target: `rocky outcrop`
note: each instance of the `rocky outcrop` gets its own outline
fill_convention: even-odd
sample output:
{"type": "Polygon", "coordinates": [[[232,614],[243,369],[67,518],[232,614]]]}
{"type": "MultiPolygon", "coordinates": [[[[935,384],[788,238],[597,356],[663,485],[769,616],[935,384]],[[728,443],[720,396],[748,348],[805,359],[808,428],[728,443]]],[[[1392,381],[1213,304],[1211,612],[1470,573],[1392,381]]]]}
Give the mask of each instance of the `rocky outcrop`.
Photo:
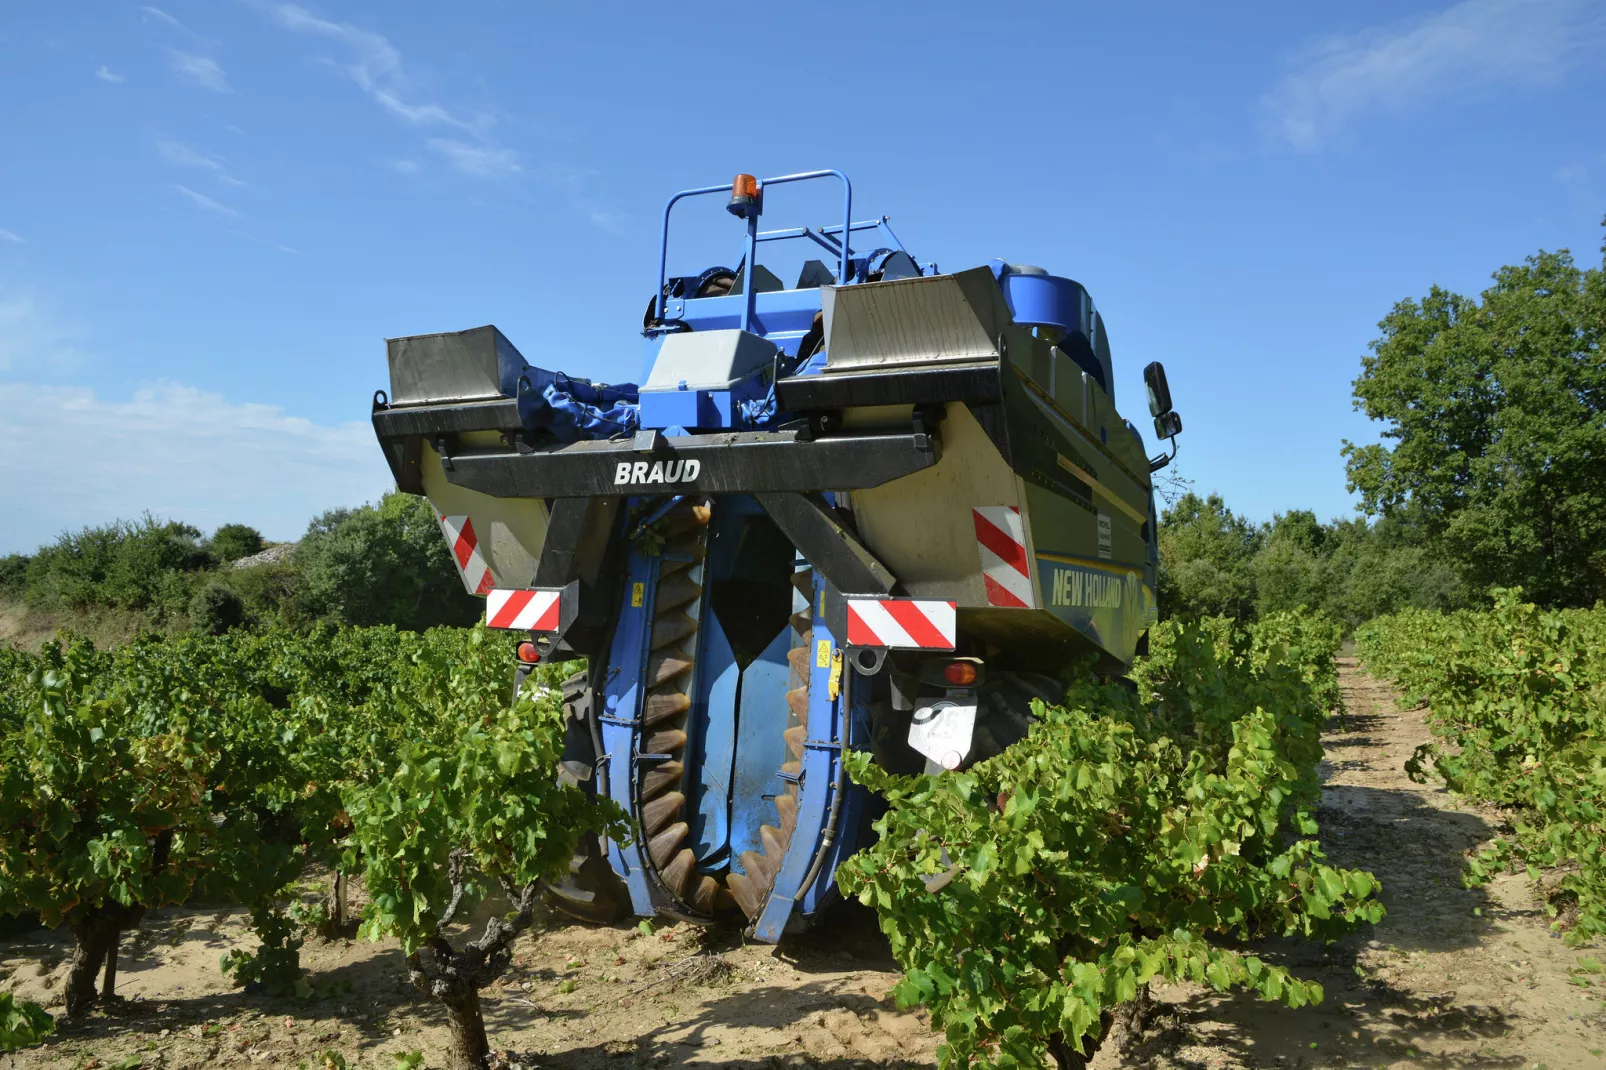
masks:
{"type": "Polygon", "coordinates": [[[277,543],[268,546],[259,552],[236,560],[231,563],[232,569],[243,569],[266,565],[288,562],[295,548],[296,543],[277,543]]]}

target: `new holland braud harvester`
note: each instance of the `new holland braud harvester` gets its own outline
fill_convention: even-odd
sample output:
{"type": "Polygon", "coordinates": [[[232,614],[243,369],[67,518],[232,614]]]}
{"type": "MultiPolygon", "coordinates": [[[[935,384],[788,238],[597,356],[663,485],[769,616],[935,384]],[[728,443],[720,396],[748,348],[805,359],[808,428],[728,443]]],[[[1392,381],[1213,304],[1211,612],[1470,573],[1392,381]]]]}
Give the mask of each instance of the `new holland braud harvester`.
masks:
{"type": "MultiPolygon", "coordinates": [[[[1003,261],[948,274],[914,260],[882,219],[854,222],[848,178],[825,171],[682,191],[666,205],[658,286],[644,316],[644,381],[615,387],[531,365],[494,326],[389,341],[390,391],[376,394],[372,420],[399,489],[429,498],[470,592],[486,597],[488,625],[530,633],[520,660],[588,657],[590,671],[565,685],[568,733],[561,775],[622,805],[637,829],[632,843],[588,842],[552,895],[560,909],[589,920],[661,914],[702,922],[744,919],[753,937],[772,942],[814,919],[835,897],[834,869],[867,840],[876,800],[844,775],[848,749],[868,749],[885,768],[910,773],[965,769],[1027,734],[1031,698],[1058,699],[1069,666],[1123,674],[1155,618],[1156,524],[1150,474],[1170,458],[1148,459],[1140,434],[1117,413],[1107,331],[1086,290],[1071,279],[1003,261]],[[739,265],[669,276],[669,222],[677,202],[715,196],[746,226],[739,265]],[[766,191],[816,178],[840,182],[844,217],[838,226],[759,230],[766,191]],[[785,242],[819,250],[790,288],[759,259],[785,242]]],[[[1157,436],[1171,440],[1181,427],[1158,363],[1144,370],[1157,436]]],[[[571,363],[571,354],[541,353],[539,364],[571,363]]]]}

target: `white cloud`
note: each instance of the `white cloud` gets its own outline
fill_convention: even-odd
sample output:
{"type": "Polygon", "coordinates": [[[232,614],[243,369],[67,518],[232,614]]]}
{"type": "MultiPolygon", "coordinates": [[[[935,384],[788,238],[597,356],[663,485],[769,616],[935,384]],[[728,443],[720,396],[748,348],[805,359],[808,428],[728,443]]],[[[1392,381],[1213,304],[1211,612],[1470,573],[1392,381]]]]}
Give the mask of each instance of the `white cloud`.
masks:
{"type": "Polygon", "coordinates": [[[155,7],[142,5],[139,9],[144,15],[157,20],[171,27],[189,33],[187,27],[175,17],[155,7]]]}
{"type": "Polygon", "coordinates": [[[405,69],[400,51],[383,35],[346,23],[336,23],[319,17],[295,3],[281,3],[270,10],[276,23],[294,32],[337,42],[347,50],[346,61],[335,64],[387,113],[411,125],[423,127],[454,127],[477,140],[477,145],[446,137],[429,140],[429,148],[445,156],[459,172],[475,177],[504,176],[522,171],[514,151],[496,145],[486,134],[492,122],[486,115],[469,120],[437,101],[419,100],[405,69]]]}
{"type": "Polygon", "coordinates": [[[101,65],[95,73],[97,78],[103,81],[114,84],[119,84],[125,81],[125,76],[111,71],[107,66],[101,65]]]}
{"type": "Polygon", "coordinates": [[[174,71],[194,84],[214,92],[223,93],[231,92],[225,73],[219,64],[211,58],[169,49],[170,65],[174,71]]]}
{"type": "Polygon", "coordinates": [[[348,24],[327,21],[294,4],[280,4],[272,9],[273,18],[282,26],[296,32],[338,41],[350,49],[350,61],[339,66],[366,93],[389,112],[406,121],[417,125],[438,124],[451,125],[467,130],[476,129],[476,125],[460,119],[443,106],[433,102],[412,103],[402,98],[410,89],[400,53],[383,35],[348,24]]]}
{"type": "Polygon", "coordinates": [[[447,159],[460,172],[475,177],[492,177],[518,174],[522,169],[513,150],[478,146],[451,139],[433,138],[427,141],[427,146],[447,159]]]}
{"type": "Polygon", "coordinates": [[[416,173],[421,169],[421,165],[418,161],[410,159],[398,159],[389,161],[388,166],[392,169],[403,174],[412,174],[416,173]]]}
{"type": "Polygon", "coordinates": [[[179,193],[204,210],[231,217],[237,217],[241,214],[236,210],[220,203],[184,185],[176,184],[171,187],[179,193]]]}
{"type": "Polygon", "coordinates": [[[31,292],[0,288],[0,372],[27,369],[30,374],[40,371],[62,371],[79,365],[81,355],[75,344],[80,332],[64,323],[31,292]]]}
{"type": "Polygon", "coordinates": [[[1458,92],[1501,86],[1533,87],[1555,84],[1574,66],[1606,46],[1606,18],[1592,0],[1463,0],[1436,14],[1402,25],[1331,38],[1295,58],[1291,72],[1261,101],[1271,131],[1297,148],[1312,151],[1369,113],[1413,111],[1433,100],[1458,92]]]}
{"type": "Polygon", "coordinates": [[[15,243],[25,243],[26,239],[11,231],[0,227],[0,241],[15,243]]]}
{"type": "Polygon", "coordinates": [[[177,166],[201,169],[209,172],[220,181],[231,185],[244,187],[248,184],[230,174],[221,158],[200,152],[180,143],[172,141],[162,141],[157,143],[157,148],[164,160],[177,166]]]}
{"type": "Polygon", "coordinates": [[[125,400],[105,399],[86,387],[0,381],[0,451],[30,460],[8,475],[7,492],[30,507],[0,511],[0,552],[29,551],[63,531],[151,512],[210,530],[227,521],[253,524],[271,539],[297,539],[311,518],[328,508],[374,500],[393,484],[370,427],[364,421],[323,426],[273,406],[237,403],[183,384],[163,382],[139,390],[125,400]]]}

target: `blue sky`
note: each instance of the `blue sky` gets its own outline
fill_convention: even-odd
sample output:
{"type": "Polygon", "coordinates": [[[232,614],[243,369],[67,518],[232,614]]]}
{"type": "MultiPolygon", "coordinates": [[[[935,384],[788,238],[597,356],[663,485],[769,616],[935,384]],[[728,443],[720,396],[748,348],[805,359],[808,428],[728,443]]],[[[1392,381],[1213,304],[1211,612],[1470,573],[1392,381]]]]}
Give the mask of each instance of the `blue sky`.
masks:
{"type": "MultiPolygon", "coordinates": [[[[1140,368],[1163,359],[1186,423],[1179,470],[1256,520],[1295,506],[1348,515],[1339,440],[1376,436],[1350,404],[1349,383],[1387,308],[1435,283],[1475,293],[1497,266],[1559,246],[1598,264],[1606,173],[1606,5],[1566,0],[1467,0],[1454,4],[717,4],[696,15],[651,5],[202,0],[65,4],[20,0],[0,13],[0,484],[0,552],[29,549],[64,529],[152,511],[210,528],[235,520],[293,539],[316,511],[378,497],[389,480],[366,422],[371,391],[385,386],[384,337],[497,323],[534,363],[611,380],[638,374],[640,313],[654,284],[661,203],[678,188],[830,165],[854,177],[857,217],[885,213],[916,257],[955,270],[999,257],[1047,266],[1088,285],[1109,323],[1122,408],[1137,419],[1140,368]]],[[[834,219],[829,197],[769,202],[770,222],[834,219]]],[[[721,243],[688,252],[730,262],[737,234],[723,218],[707,217],[721,243]]]]}

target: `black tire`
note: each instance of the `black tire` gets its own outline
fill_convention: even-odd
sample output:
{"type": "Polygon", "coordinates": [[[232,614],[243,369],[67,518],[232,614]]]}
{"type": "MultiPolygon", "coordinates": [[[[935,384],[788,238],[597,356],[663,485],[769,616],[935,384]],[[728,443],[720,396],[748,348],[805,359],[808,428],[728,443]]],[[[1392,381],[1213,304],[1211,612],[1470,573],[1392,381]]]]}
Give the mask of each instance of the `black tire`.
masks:
{"type": "Polygon", "coordinates": [[[587,834],[580,840],[568,875],[557,882],[548,884],[544,890],[547,904],[563,915],[588,924],[605,925],[620,921],[632,911],[627,887],[613,871],[599,838],[593,834],[587,834]]]}
{"type": "MultiPolygon", "coordinates": [[[[578,841],[568,875],[545,886],[544,897],[549,906],[563,915],[585,923],[603,925],[619,921],[632,910],[627,886],[612,869],[605,846],[596,834],[586,834],[578,841]]],[[[585,674],[578,674],[563,682],[564,705],[567,714],[565,744],[559,775],[591,795],[597,790],[596,748],[590,721],[591,690],[585,674]]]]}
{"type": "Polygon", "coordinates": [[[1003,671],[989,676],[979,689],[977,718],[972,749],[967,761],[967,765],[995,756],[1028,734],[1031,722],[1031,702],[1035,697],[1050,705],[1062,700],[1066,689],[1064,684],[1049,675],[1031,672],[1003,671]]]}

